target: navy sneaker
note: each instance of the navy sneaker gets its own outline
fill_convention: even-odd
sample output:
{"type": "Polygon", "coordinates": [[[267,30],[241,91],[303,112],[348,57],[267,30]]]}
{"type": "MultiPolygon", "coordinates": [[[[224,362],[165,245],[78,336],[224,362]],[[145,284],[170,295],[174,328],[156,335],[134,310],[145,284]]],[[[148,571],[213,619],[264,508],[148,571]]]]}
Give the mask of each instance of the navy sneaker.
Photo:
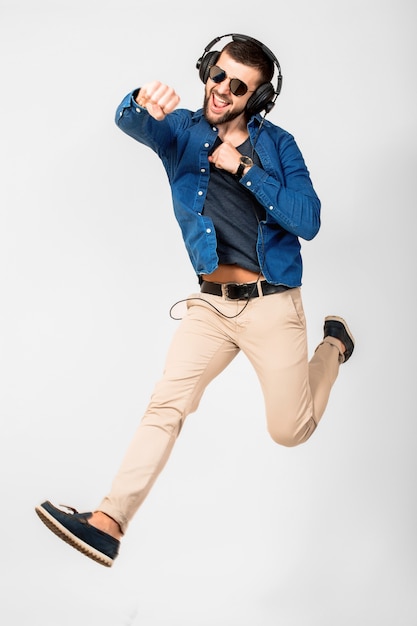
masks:
{"type": "Polygon", "coordinates": [[[36,512],[45,525],[60,538],[87,556],[104,566],[111,567],[115,558],[117,557],[120,545],[120,541],[88,523],[88,519],[91,517],[92,513],[79,513],[74,509],[70,507],[65,507],[72,513],[67,513],[55,507],[48,500],[35,508],[36,512]]]}
{"type": "Polygon", "coordinates": [[[345,345],[345,351],[342,358],[342,363],[346,362],[349,359],[353,352],[355,343],[354,338],[347,325],[347,324],[343,318],[336,316],[328,316],[325,318],[324,329],[324,337],[330,336],[338,339],[345,345]]]}

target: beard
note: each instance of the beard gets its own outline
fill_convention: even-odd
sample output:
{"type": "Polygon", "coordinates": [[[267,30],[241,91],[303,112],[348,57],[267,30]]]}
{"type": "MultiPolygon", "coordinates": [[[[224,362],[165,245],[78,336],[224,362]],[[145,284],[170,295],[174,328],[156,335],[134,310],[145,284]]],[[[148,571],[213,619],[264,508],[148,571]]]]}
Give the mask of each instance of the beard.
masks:
{"type": "Polygon", "coordinates": [[[205,93],[203,105],[204,116],[209,123],[217,125],[223,124],[231,121],[235,119],[244,113],[246,106],[239,110],[229,111],[225,112],[223,116],[219,117],[211,116],[208,104],[211,96],[211,92],[208,96],[205,93]]]}

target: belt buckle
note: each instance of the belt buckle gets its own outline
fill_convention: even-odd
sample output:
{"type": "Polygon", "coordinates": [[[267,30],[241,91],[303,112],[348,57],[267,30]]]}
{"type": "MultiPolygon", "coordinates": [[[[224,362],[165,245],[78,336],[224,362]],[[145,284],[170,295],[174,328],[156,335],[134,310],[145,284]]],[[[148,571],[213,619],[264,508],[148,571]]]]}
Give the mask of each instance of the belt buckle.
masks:
{"type": "Polygon", "coordinates": [[[253,284],[245,283],[247,284],[227,283],[222,285],[222,289],[225,299],[230,300],[247,300],[255,295],[256,288],[253,284]]]}

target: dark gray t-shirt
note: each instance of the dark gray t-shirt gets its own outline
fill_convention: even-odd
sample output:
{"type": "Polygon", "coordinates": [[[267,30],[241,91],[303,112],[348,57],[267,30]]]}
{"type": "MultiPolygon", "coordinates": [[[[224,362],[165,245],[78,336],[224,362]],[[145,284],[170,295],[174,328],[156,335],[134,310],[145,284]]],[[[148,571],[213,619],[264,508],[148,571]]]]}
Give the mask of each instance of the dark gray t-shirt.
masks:
{"type": "MultiPolygon", "coordinates": [[[[217,239],[217,252],[220,264],[235,264],[252,271],[256,272],[260,271],[256,248],[259,221],[265,219],[265,210],[245,187],[241,185],[235,176],[223,170],[211,165],[208,189],[204,209],[204,214],[212,219],[215,228],[217,239]]],[[[259,159],[256,153],[252,156],[252,149],[249,138],[236,149],[242,154],[252,157],[255,164],[260,165],[259,159]]],[[[220,139],[214,145],[213,150],[219,145],[220,139]]]]}

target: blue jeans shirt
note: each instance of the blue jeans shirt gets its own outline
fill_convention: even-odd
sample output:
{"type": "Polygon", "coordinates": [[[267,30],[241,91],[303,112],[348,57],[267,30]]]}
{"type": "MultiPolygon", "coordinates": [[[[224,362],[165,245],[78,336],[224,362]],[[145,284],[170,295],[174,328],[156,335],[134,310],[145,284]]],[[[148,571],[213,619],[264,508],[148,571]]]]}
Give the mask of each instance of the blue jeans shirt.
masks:
{"type": "MultiPolygon", "coordinates": [[[[299,238],[310,240],[316,235],[320,227],[320,202],[314,190],[302,155],[292,135],[265,119],[256,141],[256,148],[262,167],[254,165],[240,181],[266,210],[266,219],[260,223],[258,231],[257,251],[260,268],[267,281],[274,284],[282,284],[292,287],[300,286],[302,277],[302,263],[299,238]]],[[[175,215],[180,226],[185,245],[196,274],[210,274],[217,268],[216,233],[211,219],[202,214],[210,175],[208,156],[218,135],[218,129],[207,122],[201,109],[195,112],[183,109],[177,109],[158,122],[134,101],[134,91],[123,99],[116,112],[116,124],[126,133],[158,154],[164,166],[170,183],[175,215]]],[[[248,124],[248,132],[253,146],[262,118],[258,115],[251,118],[248,124]]]]}

